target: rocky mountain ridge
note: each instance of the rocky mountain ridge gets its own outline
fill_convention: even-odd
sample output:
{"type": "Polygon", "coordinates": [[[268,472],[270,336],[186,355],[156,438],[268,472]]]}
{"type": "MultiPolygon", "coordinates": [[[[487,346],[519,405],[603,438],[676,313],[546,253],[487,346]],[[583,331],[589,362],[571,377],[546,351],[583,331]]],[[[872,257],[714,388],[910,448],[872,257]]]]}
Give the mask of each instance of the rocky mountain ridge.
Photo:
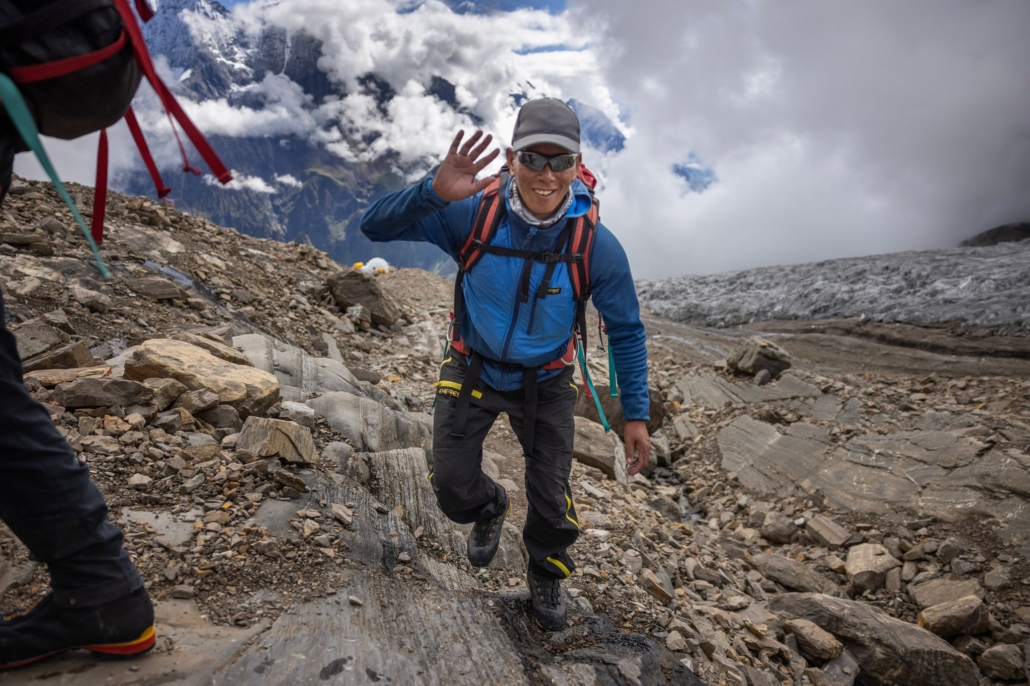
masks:
{"type": "MultiPolygon", "coordinates": [[[[465,530],[442,518],[425,475],[431,463],[431,405],[451,294],[450,282],[414,269],[366,278],[307,245],[251,238],[165,205],[112,193],[104,255],[116,278],[100,280],[66,210],[48,184],[18,182],[0,217],[0,279],[32,394],[43,402],[104,493],[158,605],[160,643],[152,656],[113,667],[73,654],[5,677],[5,683],[27,684],[44,675],[69,684],[116,683],[270,683],[732,684],[736,686],[1025,683],[1030,619],[1030,365],[1011,360],[1000,375],[987,357],[978,375],[923,374],[815,371],[785,334],[740,355],[718,352],[698,356],[660,336],[650,336],[656,456],[642,476],[626,477],[621,443],[585,416],[578,417],[572,486],[583,534],[573,551],[580,568],[565,585],[572,609],[568,629],[545,635],[529,619],[518,525],[525,513],[520,449],[502,421],[487,440],[484,468],[513,494],[514,507],[497,561],[487,570],[471,570],[464,558],[465,530]],[[791,366],[755,367],[773,344],[791,366]]],[[[46,576],[9,535],[0,534],[0,609],[7,611],[37,599],[46,590],[46,576]]],[[[92,190],[73,185],[72,194],[88,212],[92,190]]],[[[592,366],[603,393],[605,357],[599,350],[592,366]]]]}

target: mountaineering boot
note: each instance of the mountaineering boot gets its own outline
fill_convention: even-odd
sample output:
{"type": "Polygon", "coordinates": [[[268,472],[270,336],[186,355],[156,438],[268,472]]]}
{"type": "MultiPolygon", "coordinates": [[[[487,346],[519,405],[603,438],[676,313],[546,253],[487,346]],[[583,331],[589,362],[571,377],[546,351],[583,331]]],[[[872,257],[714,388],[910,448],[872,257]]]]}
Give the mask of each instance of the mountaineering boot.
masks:
{"type": "Polygon", "coordinates": [[[527,573],[527,581],[530,592],[534,617],[538,625],[546,631],[559,631],[565,626],[567,619],[567,605],[558,579],[537,574],[530,569],[527,573]]]}
{"type": "Polygon", "coordinates": [[[96,607],[74,608],[60,607],[52,595],[48,595],[24,615],[5,618],[0,624],[0,670],[22,667],[69,650],[84,649],[100,655],[116,657],[134,657],[150,650],[155,644],[154,612],[146,589],[141,588],[131,594],[96,607]]]}
{"type": "Polygon", "coordinates": [[[498,550],[505,518],[510,509],[510,502],[504,489],[498,486],[501,491],[504,501],[501,514],[492,518],[476,522],[468,537],[468,559],[473,567],[481,568],[489,565],[498,550]]]}

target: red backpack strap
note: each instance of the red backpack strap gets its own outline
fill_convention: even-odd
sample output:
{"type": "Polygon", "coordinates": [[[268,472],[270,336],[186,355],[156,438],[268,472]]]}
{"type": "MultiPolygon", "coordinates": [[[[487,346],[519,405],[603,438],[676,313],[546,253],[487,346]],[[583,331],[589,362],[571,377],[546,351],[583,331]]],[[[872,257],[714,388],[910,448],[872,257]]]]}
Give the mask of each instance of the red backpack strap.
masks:
{"type": "Polygon", "coordinates": [[[489,245],[495,234],[505,210],[505,201],[504,194],[507,185],[508,173],[506,169],[502,169],[498,177],[483,193],[473,227],[459,253],[459,264],[463,271],[468,271],[483,255],[482,246],[489,245]]]}
{"type": "Polygon", "coordinates": [[[577,300],[584,301],[589,298],[590,290],[590,262],[596,229],[599,219],[599,201],[593,194],[591,208],[587,214],[578,218],[569,243],[570,253],[584,256],[582,260],[570,264],[570,272],[574,293],[577,300]]]}
{"type": "Polygon", "coordinates": [[[495,234],[505,211],[505,193],[507,188],[508,171],[503,167],[498,177],[483,193],[472,229],[458,255],[458,272],[455,279],[454,300],[452,315],[452,324],[450,328],[450,340],[461,346],[460,318],[464,307],[463,286],[464,274],[476,264],[484,253],[483,247],[489,245],[495,234]]]}

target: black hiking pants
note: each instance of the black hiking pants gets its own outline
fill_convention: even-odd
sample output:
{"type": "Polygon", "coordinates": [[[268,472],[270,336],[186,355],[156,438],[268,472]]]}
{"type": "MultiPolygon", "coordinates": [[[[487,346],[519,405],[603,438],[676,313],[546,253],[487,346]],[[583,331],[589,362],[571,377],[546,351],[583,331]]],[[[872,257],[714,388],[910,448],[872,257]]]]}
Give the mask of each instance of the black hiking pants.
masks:
{"type": "Polygon", "coordinates": [[[14,335],[7,330],[3,301],[0,296],[0,518],[29,549],[34,558],[46,564],[50,572],[55,600],[66,607],[87,607],[102,604],[134,592],[142,586],[142,580],[122,544],[122,532],[107,521],[108,510],[102,496],[90,479],[88,468],[80,462],[64,437],[58,432],[44,407],[30,397],[22,380],[22,369],[14,335]]]}
{"type": "Polygon", "coordinates": [[[524,391],[498,392],[480,382],[475,385],[479,396],[471,399],[464,438],[455,438],[451,431],[458,392],[469,368],[463,355],[453,354],[442,368],[434,416],[433,471],[430,478],[441,510],[453,521],[464,524],[491,518],[501,514],[505,505],[504,489],[482,471],[483,442],[500,412],[508,413],[510,424],[523,446],[526,463],[525,484],[528,503],[528,513],[523,532],[523,539],[530,557],[529,567],[541,575],[561,579],[568,577],[575,568],[567,549],[578,539],[579,527],[569,483],[573,454],[575,428],[573,412],[578,392],[572,383],[573,366],[537,387],[538,410],[531,454],[525,454],[524,391]]]}

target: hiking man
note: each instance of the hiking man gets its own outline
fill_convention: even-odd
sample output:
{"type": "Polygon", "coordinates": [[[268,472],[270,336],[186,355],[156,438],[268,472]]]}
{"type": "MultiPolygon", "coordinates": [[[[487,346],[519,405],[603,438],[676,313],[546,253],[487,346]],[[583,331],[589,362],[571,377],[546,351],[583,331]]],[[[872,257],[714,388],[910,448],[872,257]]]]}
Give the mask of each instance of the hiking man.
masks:
{"type": "Polygon", "coordinates": [[[363,215],[360,228],[373,241],[412,240],[434,243],[458,261],[450,354],[442,366],[435,407],[432,482],[441,510],[454,522],[475,524],[467,542],[470,564],[485,568],[496,554],[510,501],[505,489],[482,472],[483,442],[498,414],[505,411],[525,453],[528,513],[522,536],[530,557],[527,578],[535,619],[546,631],[563,628],[568,610],[559,583],[576,569],[568,550],[578,537],[579,527],[569,482],[575,431],[573,413],[578,393],[573,383],[573,329],[585,319],[577,294],[590,296],[605,320],[619,376],[621,400],[627,422],[624,436],[629,474],[636,474],[648,462],[651,446],[646,427],[649,406],[645,333],[629,264],[621,244],[603,225],[587,226],[587,217],[597,222],[593,192],[577,178],[581,167],[579,120],[562,101],[546,98],[526,102],[518,114],[506,167],[498,176],[477,181],[476,176],[499,155],[497,148],[483,156],[493,138],[478,131],[463,143],[464,132],[458,132],[435,176],[375,201],[363,215]],[[486,240],[469,238],[488,225],[496,227],[486,240]]]}

